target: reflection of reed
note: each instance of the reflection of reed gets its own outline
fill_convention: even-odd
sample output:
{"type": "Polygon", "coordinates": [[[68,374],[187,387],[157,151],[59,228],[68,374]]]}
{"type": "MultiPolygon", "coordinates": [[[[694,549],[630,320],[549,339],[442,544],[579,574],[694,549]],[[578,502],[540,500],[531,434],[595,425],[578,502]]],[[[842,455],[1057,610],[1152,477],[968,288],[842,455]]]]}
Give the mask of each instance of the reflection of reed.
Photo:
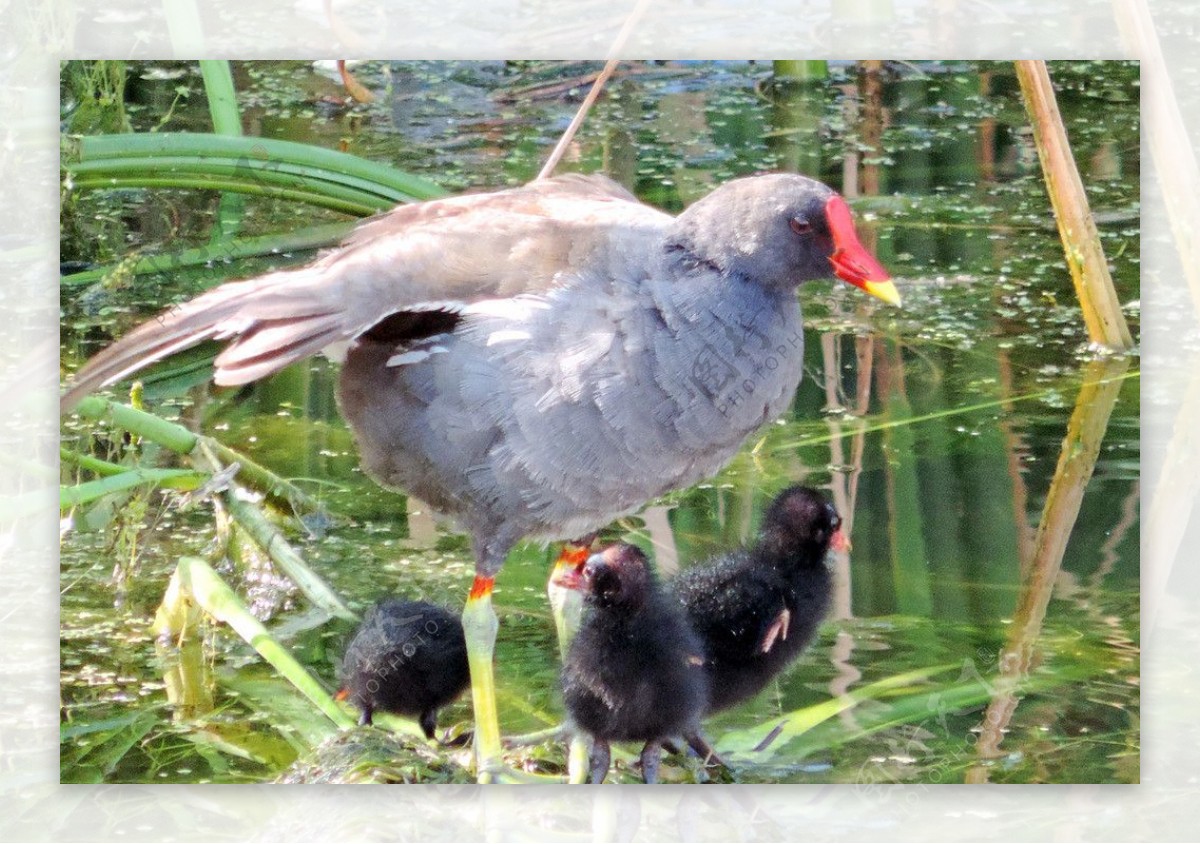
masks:
{"type": "MultiPolygon", "coordinates": [[[[866,432],[866,413],[870,394],[871,362],[869,354],[864,361],[863,350],[873,344],[873,337],[854,337],[858,365],[856,369],[856,384],[849,460],[845,456],[843,443],[845,422],[836,411],[846,408],[840,385],[841,362],[839,351],[839,335],[830,332],[822,335],[826,400],[826,422],[830,435],[831,491],[835,506],[843,521],[842,528],[847,538],[852,540],[858,481],[862,471],[866,432]]],[[[841,630],[830,653],[830,660],[836,672],[829,684],[830,695],[835,698],[847,693],[862,678],[862,672],[850,662],[854,649],[854,637],[841,630]]],[[[839,620],[853,618],[852,577],[849,551],[831,552],[833,564],[833,593],[830,617],[839,620]]],[[[858,725],[852,708],[846,708],[839,716],[848,729],[856,729],[858,725]]]]}
{"type": "MultiPolygon", "coordinates": [[[[830,435],[831,490],[835,505],[843,521],[843,531],[848,539],[853,540],[858,485],[863,468],[866,438],[866,418],[870,405],[876,348],[874,335],[853,336],[856,381],[853,397],[845,396],[841,384],[840,335],[830,332],[821,337],[824,364],[826,422],[830,435]],[[848,459],[842,441],[846,426],[853,428],[848,459]],[[854,421],[847,424],[839,411],[848,411],[854,421]]],[[[843,107],[846,125],[856,127],[860,143],[847,145],[843,159],[842,193],[848,197],[878,194],[880,187],[879,159],[882,149],[883,109],[882,62],[859,62],[859,85],[846,87],[843,107]],[[870,163],[863,164],[863,152],[870,163]]],[[[852,662],[855,637],[841,630],[831,650],[830,659],[836,673],[829,683],[830,695],[836,698],[846,694],[863,676],[852,662]]],[[[850,554],[842,552],[834,556],[834,589],[831,617],[837,619],[853,618],[850,554]]],[[[858,729],[854,708],[847,708],[838,715],[848,730],[858,729]]],[[[875,231],[863,231],[870,249],[876,249],[875,231]]]]}
{"type": "MultiPolygon", "coordinates": [[[[1002,405],[1004,412],[998,423],[1004,445],[1008,473],[1012,484],[1013,514],[1017,532],[1017,544],[1020,563],[1020,577],[1026,577],[1034,556],[1035,532],[1027,517],[1028,509],[1028,493],[1022,469],[1022,460],[1026,452],[1024,444],[1014,428],[1012,402],[1007,402],[1002,405]]],[[[1001,348],[998,353],[1000,393],[1005,399],[1013,396],[1013,377],[1011,361],[1007,350],[1001,348]]]]}
{"type": "Polygon", "coordinates": [[[766,139],[768,145],[779,161],[778,169],[820,178],[822,141],[820,131],[824,118],[825,89],[814,82],[825,77],[824,62],[805,62],[775,61],[770,93],[773,130],[766,139]]]}
{"type": "MultiPolygon", "coordinates": [[[[1092,361],[1085,365],[1079,394],[1066,434],[1038,528],[1031,565],[1023,581],[1006,645],[1000,655],[995,694],[985,714],[976,746],[977,755],[984,760],[1000,755],[999,747],[1018,704],[1017,688],[1033,665],[1036,645],[1065,551],[1077,518],[1085,491],[1092,474],[1107,425],[1121,388],[1122,377],[1129,366],[1128,358],[1092,361]]],[[[986,782],[990,767],[981,763],[967,772],[966,782],[986,782]]]]}
{"type": "Polygon", "coordinates": [[[1100,548],[1100,562],[1096,570],[1088,579],[1086,589],[1093,598],[1098,598],[1105,578],[1115,567],[1119,559],[1117,550],[1128,534],[1138,523],[1141,481],[1134,481],[1122,504],[1120,517],[1111,530],[1109,536],[1100,548]]]}
{"type": "MultiPolygon", "coordinates": [[[[852,407],[848,408],[841,386],[840,334],[829,332],[821,336],[825,389],[825,422],[830,434],[831,495],[835,506],[843,521],[843,531],[848,539],[853,539],[854,514],[856,507],[858,482],[862,472],[866,435],[866,415],[870,397],[872,366],[870,356],[874,337],[853,337],[857,359],[856,386],[852,407]],[[846,427],[851,429],[849,458],[845,452],[844,441],[847,437],[846,427]],[[853,420],[847,423],[841,413],[848,409],[853,420]]],[[[833,618],[851,618],[849,555],[838,553],[835,557],[835,589],[832,613],[833,618]]]]}
{"type": "Polygon", "coordinates": [[[181,595],[178,577],[172,577],[162,603],[156,611],[152,631],[155,635],[155,650],[160,663],[164,666],[163,681],[168,702],[172,708],[172,718],[176,721],[188,721],[212,711],[214,707],[211,672],[203,651],[203,638],[200,632],[201,608],[181,595]]]}
{"type": "MultiPolygon", "coordinates": [[[[983,116],[980,121],[978,133],[978,145],[977,162],[979,174],[979,181],[980,185],[993,183],[995,179],[995,159],[997,119],[993,116],[983,116]]],[[[984,70],[979,73],[980,87],[980,95],[985,99],[991,95],[991,85],[993,72],[989,70],[984,70]]]]}
{"type": "Polygon", "coordinates": [[[860,143],[869,154],[864,158],[859,186],[863,195],[872,196],[880,194],[881,172],[882,137],[884,128],[882,62],[877,60],[859,62],[860,76],[861,110],[858,132],[860,143]]]}
{"type": "MultiPolygon", "coordinates": [[[[862,416],[865,405],[854,420],[850,462],[845,458],[843,442],[845,435],[841,412],[846,408],[841,387],[840,333],[827,331],[821,337],[825,393],[825,420],[830,436],[831,491],[835,506],[843,521],[842,528],[848,539],[852,537],[857,482],[862,469],[866,421],[862,416]]],[[[854,649],[854,638],[844,631],[840,631],[830,653],[830,661],[836,672],[829,682],[829,694],[835,698],[845,695],[863,674],[850,662],[854,649]]],[[[832,552],[833,593],[829,618],[839,620],[852,618],[850,555],[847,551],[832,552]]],[[[864,375],[868,382],[864,387],[869,397],[870,362],[865,369],[860,366],[857,371],[858,383],[856,399],[862,397],[864,375]]],[[[839,716],[848,729],[857,729],[858,725],[852,708],[846,708],[839,716]]],[[[860,340],[869,338],[854,338],[858,349],[860,340]]]]}
{"type": "MultiPolygon", "coordinates": [[[[886,427],[882,433],[883,462],[888,520],[888,533],[896,608],[901,614],[925,618],[932,614],[931,582],[927,563],[928,558],[923,531],[920,484],[917,474],[916,439],[912,424],[886,427]]],[[[875,366],[877,388],[885,421],[909,420],[913,415],[906,388],[903,356],[899,344],[877,344],[875,366]]]]}

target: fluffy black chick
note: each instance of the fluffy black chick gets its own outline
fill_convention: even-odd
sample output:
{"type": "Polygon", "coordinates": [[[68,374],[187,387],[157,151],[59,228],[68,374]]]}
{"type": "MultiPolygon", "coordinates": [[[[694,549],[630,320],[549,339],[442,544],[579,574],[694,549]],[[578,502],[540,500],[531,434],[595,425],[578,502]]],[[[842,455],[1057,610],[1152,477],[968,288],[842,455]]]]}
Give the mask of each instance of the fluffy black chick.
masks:
{"type": "Polygon", "coordinates": [[[456,699],[469,684],[469,670],[463,628],[459,618],[442,607],[423,601],[412,601],[392,598],[381,601],[368,611],[346,650],[340,672],[342,688],[338,698],[347,698],[361,710],[360,725],[371,724],[374,711],[383,711],[416,718],[427,738],[434,738],[438,710],[456,699]]]}
{"type": "Polygon", "coordinates": [[[809,487],[793,486],[780,493],[768,508],[756,543],[684,569],[673,581],[672,589],[703,645],[709,690],[707,714],[725,709],[754,696],[791,663],[808,645],[828,610],[832,577],[824,562],[831,543],[844,543],[839,515],[823,494],[809,487]]]}
{"type": "Polygon", "coordinates": [[[590,773],[592,783],[602,783],[609,769],[611,740],[644,742],[641,758],[643,777],[646,783],[656,782],[662,740],[695,731],[707,704],[707,687],[701,642],[688,625],[678,603],[660,589],[640,548],[619,542],[590,557],[577,576],[586,601],[580,628],[569,649],[562,673],[565,705],[572,725],[593,738],[590,773]]]}

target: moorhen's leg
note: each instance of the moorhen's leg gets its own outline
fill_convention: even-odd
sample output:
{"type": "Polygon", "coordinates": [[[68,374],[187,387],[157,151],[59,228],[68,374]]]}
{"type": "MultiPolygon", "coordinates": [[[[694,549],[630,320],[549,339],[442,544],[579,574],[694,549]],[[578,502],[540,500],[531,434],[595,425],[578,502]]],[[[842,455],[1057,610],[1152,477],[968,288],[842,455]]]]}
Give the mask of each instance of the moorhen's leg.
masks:
{"type": "Polygon", "coordinates": [[[595,738],[592,747],[590,769],[590,783],[595,784],[603,783],[608,771],[611,759],[610,746],[606,740],[595,738]]]}
{"type": "MultiPolygon", "coordinates": [[[[565,661],[570,644],[579,628],[583,605],[583,594],[574,584],[581,569],[588,557],[597,534],[593,534],[565,543],[561,552],[554,565],[547,586],[547,592],[555,622],[561,660],[565,661]]],[[[583,736],[572,734],[568,744],[568,783],[582,783],[587,780],[588,754],[586,741],[583,736]]]]}
{"type": "Polygon", "coordinates": [[[424,710],[420,715],[418,722],[427,739],[432,740],[435,738],[436,726],[437,710],[433,708],[424,710]]]}
{"type": "Polygon", "coordinates": [[[726,769],[729,768],[728,764],[719,756],[715,750],[699,731],[695,731],[685,735],[685,739],[688,745],[700,758],[704,764],[715,763],[726,769]]]}
{"type": "Polygon", "coordinates": [[[641,762],[644,783],[653,784],[658,782],[658,774],[661,751],[660,741],[652,740],[646,743],[641,753],[641,762]]]}
{"type": "Polygon", "coordinates": [[[579,626],[583,603],[582,593],[569,583],[578,575],[587,559],[596,534],[592,534],[566,543],[553,566],[547,586],[547,592],[555,622],[561,659],[565,660],[568,648],[579,626]]]}
{"type": "Polygon", "coordinates": [[[502,761],[493,665],[494,649],[498,625],[491,598],[495,578],[476,574],[462,617],[471,683],[473,708],[475,717],[474,738],[477,776],[480,782],[489,782],[502,766],[502,761]]]}
{"type": "Polygon", "coordinates": [[[516,771],[505,766],[503,762],[496,701],[496,692],[493,661],[498,622],[492,604],[493,577],[476,574],[462,617],[471,682],[472,698],[475,719],[474,742],[477,780],[481,783],[562,781],[560,777],[549,777],[516,771]]]}

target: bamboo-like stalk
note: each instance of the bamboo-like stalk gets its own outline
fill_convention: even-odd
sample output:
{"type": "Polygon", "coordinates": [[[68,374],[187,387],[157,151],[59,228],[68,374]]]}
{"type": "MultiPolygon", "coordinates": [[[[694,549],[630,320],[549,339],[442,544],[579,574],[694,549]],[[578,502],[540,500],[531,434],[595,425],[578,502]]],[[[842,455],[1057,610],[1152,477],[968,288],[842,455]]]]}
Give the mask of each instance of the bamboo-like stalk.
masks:
{"type": "Polygon", "coordinates": [[[156,611],[151,629],[155,636],[156,653],[164,666],[164,683],[168,701],[173,705],[176,719],[192,718],[212,710],[214,704],[207,661],[203,658],[202,637],[198,634],[203,611],[191,598],[181,581],[180,571],[177,566],[170,579],[162,600],[156,611]]]}
{"type": "MultiPolygon", "coordinates": [[[[261,489],[295,507],[308,501],[315,510],[319,505],[291,483],[209,437],[195,434],[182,427],[146,412],[90,395],[76,408],[82,417],[97,419],[107,417],[112,423],[188,457],[211,477],[222,471],[222,464],[240,463],[239,477],[249,478],[261,489]]],[[[239,487],[231,484],[223,494],[225,503],[234,519],[314,604],[332,615],[352,620],[358,618],[325,582],[303,560],[282,535],[248,499],[239,487]]],[[[195,471],[171,469],[131,469],[118,474],[108,474],[100,479],[60,490],[61,507],[82,503],[114,491],[150,483],[196,490],[207,477],[195,471]]]]}
{"type": "Polygon", "coordinates": [[[716,750],[725,758],[753,753],[762,753],[775,743],[785,744],[825,721],[864,701],[889,697],[906,688],[924,685],[930,678],[954,669],[958,666],[939,665],[898,674],[855,689],[845,695],[789,712],[771,728],[760,725],[726,732],[717,743],[716,750]]]}
{"type": "Polygon", "coordinates": [[[97,396],[88,396],[79,402],[74,411],[81,417],[96,420],[105,419],[113,425],[150,440],[174,452],[185,455],[190,454],[196,446],[199,436],[183,427],[141,410],[97,396]]]}
{"type": "Polygon", "coordinates": [[[78,190],[146,188],[208,190],[215,191],[231,191],[251,195],[304,203],[355,216],[366,216],[392,206],[392,202],[383,203],[328,185],[319,190],[294,189],[272,184],[264,184],[258,179],[223,178],[218,175],[190,175],[180,174],[160,176],[149,173],[133,173],[123,176],[89,176],[73,179],[72,186],[78,190]]]}
{"type": "Polygon", "coordinates": [[[102,476],[118,475],[129,471],[131,467],[114,463],[87,455],[78,453],[64,447],[60,445],[60,461],[64,464],[70,464],[102,476]]]}
{"type": "Polygon", "coordinates": [[[227,60],[201,60],[199,63],[215,132],[220,135],[233,136],[240,136],[242,132],[241,123],[231,69],[227,60]]]}
{"type": "Polygon", "coordinates": [[[128,469],[119,474],[111,474],[96,480],[80,483],[73,486],[60,488],[60,509],[66,509],[87,503],[118,491],[143,486],[154,486],[173,489],[192,490],[199,488],[206,479],[205,475],[191,470],[181,469],[128,469]]]}
{"type": "MultiPolygon", "coordinates": [[[[214,131],[218,135],[237,137],[243,134],[241,116],[237,101],[231,66],[229,60],[200,60],[200,66],[214,131]]],[[[213,244],[219,244],[237,235],[241,229],[245,214],[246,197],[243,193],[225,191],[221,193],[210,239],[213,244]]]]}
{"type": "Polygon", "coordinates": [[[119,265],[123,273],[132,276],[159,273],[173,273],[191,267],[201,267],[216,261],[230,261],[253,257],[272,256],[335,245],[353,229],[354,221],[328,224],[287,232],[228,240],[215,244],[208,244],[163,255],[148,255],[92,269],[62,277],[60,284],[69,287],[96,283],[111,275],[119,265]]]}
{"type": "Polygon", "coordinates": [[[1017,75],[1031,122],[1047,188],[1056,217],[1068,264],[1090,338],[1093,342],[1118,350],[1130,350],[1134,345],[1114,287],[1081,179],[1073,157],[1046,64],[1040,60],[1015,61],[1017,75]]]}
{"type": "MultiPolygon", "coordinates": [[[[1019,702],[1018,689],[1028,676],[1034,661],[1035,648],[1067,545],[1080,510],[1085,490],[1093,472],[1109,419],[1119,395],[1122,378],[1129,366],[1128,357],[1092,362],[1085,366],[1082,383],[1060,452],[1060,456],[1042,514],[1036,538],[1033,559],[1021,589],[1007,641],[1000,657],[995,693],[983,718],[976,750],[982,760],[995,757],[1019,702]]],[[[980,764],[967,773],[967,782],[986,782],[989,768],[980,764]]]]}
{"type": "Polygon", "coordinates": [[[274,525],[270,523],[259,509],[239,497],[236,487],[223,494],[223,499],[234,519],[296,585],[310,601],[332,615],[351,621],[359,620],[357,615],[346,606],[328,584],[313,571],[274,525]]]}
{"type": "Polygon", "coordinates": [[[625,20],[621,28],[609,49],[606,64],[587,94],[572,120],[562,135],[536,178],[539,179],[548,178],[554,171],[608,79],[615,70],[619,62],[618,55],[623,48],[634,27],[641,18],[649,4],[649,0],[637,0],[636,4],[625,20]]]}
{"type": "MultiPolygon", "coordinates": [[[[223,136],[200,133],[154,133],[88,136],[66,145],[63,166],[75,179],[84,180],[85,175],[102,188],[107,169],[123,166],[130,159],[140,159],[144,170],[147,160],[162,164],[164,160],[195,171],[202,171],[207,163],[234,165],[240,168],[240,178],[231,180],[235,183],[277,189],[289,186],[301,193],[295,186],[309,181],[347,187],[367,188],[381,199],[391,202],[428,199],[446,195],[441,187],[425,178],[339,151],[288,141],[267,138],[223,136]]],[[[171,175],[159,173],[158,178],[166,179],[171,175]]]]}
{"type": "MultiPolygon", "coordinates": [[[[269,632],[249,611],[237,596],[205,561],[197,558],[185,557],[178,562],[178,588],[191,598],[210,615],[231,627],[268,662],[340,728],[352,728],[355,722],[349,714],[336,704],[321,685],[269,632]]],[[[159,633],[175,631],[171,629],[160,629],[159,633]]]]}
{"type": "Polygon", "coordinates": [[[338,173],[290,161],[273,161],[250,165],[243,159],[227,156],[205,156],[175,155],[168,152],[158,156],[130,155],[81,162],[71,166],[73,185],[86,187],[97,181],[116,180],[116,186],[139,177],[158,180],[173,179],[196,181],[207,180],[234,185],[244,185],[242,192],[249,192],[253,189],[285,188],[297,195],[310,193],[387,208],[409,197],[404,193],[383,185],[372,179],[352,173],[338,173]]]}
{"type": "Polygon", "coordinates": [[[773,76],[777,81],[796,82],[804,82],[828,79],[828,62],[824,60],[773,60],[772,65],[773,76]]]}
{"type": "Polygon", "coordinates": [[[88,396],[79,402],[75,410],[81,417],[96,420],[104,419],[113,425],[150,440],[181,455],[194,457],[201,443],[211,449],[217,458],[227,464],[235,462],[240,463],[239,478],[278,502],[294,509],[316,511],[323,509],[320,503],[294,484],[245,456],[209,437],[195,433],[177,424],[140,410],[97,396],[88,396]]]}
{"type": "MultiPolygon", "coordinates": [[[[311,603],[333,616],[353,621],[358,620],[357,614],[351,611],[334,591],[300,556],[282,534],[248,498],[236,483],[230,483],[221,498],[234,520],[246,533],[296,585],[311,603]]],[[[209,442],[201,442],[192,458],[215,476],[223,468],[215,453],[216,449],[209,442]]]]}

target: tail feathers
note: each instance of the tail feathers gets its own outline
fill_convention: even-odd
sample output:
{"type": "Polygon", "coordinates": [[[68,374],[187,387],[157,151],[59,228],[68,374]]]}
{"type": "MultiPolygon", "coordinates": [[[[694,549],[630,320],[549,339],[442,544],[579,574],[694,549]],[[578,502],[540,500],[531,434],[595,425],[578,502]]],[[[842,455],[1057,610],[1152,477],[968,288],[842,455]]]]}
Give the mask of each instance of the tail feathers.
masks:
{"type": "Polygon", "coordinates": [[[106,355],[103,361],[99,355],[77,374],[69,388],[60,399],[60,413],[68,413],[84,398],[99,388],[116,382],[165,357],[200,343],[211,337],[214,331],[208,331],[164,339],[129,336],[124,341],[131,341],[128,346],[123,340],[105,351],[121,354],[106,355]],[[135,347],[132,341],[139,340],[135,347]]]}
{"type": "Polygon", "coordinates": [[[344,312],[336,293],[321,283],[321,274],[307,269],[275,273],[254,280],[225,284],[167,311],[145,323],[88,361],[75,377],[59,402],[62,413],[70,412],[86,395],[132,374],[161,359],[210,339],[234,341],[216,360],[218,384],[244,384],[271,373],[320,350],[324,346],[347,335],[343,322],[344,312]]]}
{"type": "Polygon", "coordinates": [[[252,382],[317,353],[332,343],[345,339],[340,324],[325,317],[285,321],[280,324],[271,324],[253,331],[233,343],[216,358],[214,379],[217,384],[225,386],[239,385],[252,382]]]}

